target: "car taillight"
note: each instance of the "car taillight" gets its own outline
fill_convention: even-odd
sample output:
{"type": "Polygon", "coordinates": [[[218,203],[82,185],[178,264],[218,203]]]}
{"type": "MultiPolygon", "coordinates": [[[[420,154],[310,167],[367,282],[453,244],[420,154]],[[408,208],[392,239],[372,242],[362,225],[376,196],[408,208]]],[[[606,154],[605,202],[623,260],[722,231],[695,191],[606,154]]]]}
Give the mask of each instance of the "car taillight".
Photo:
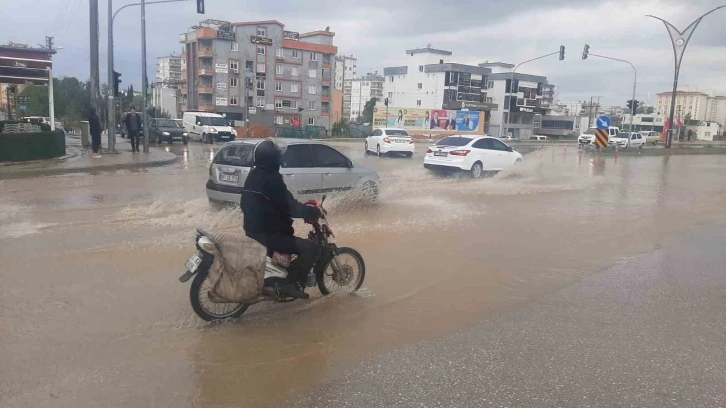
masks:
{"type": "Polygon", "coordinates": [[[390,138],[386,137],[382,140],[386,143],[390,143],[390,138]]]}
{"type": "Polygon", "coordinates": [[[450,155],[459,156],[467,156],[470,152],[470,150],[454,150],[449,152],[450,155]]]}
{"type": "Polygon", "coordinates": [[[414,139],[410,139],[409,143],[411,144],[415,143],[415,140],[414,139]]]}
{"type": "Polygon", "coordinates": [[[432,153],[433,151],[429,148],[427,148],[426,151],[426,153],[432,153]]]}

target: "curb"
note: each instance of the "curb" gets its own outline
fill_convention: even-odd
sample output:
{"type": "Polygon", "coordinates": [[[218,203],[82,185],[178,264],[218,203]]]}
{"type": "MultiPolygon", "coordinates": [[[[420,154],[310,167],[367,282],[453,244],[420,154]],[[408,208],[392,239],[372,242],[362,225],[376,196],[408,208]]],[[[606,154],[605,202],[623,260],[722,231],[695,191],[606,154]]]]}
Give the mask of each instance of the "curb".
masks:
{"type": "Polygon", "coordinates": [[[123,163],[104,165],[100,164],[92,167],[83,167],[63,169],[30,169],[16,172],[15,174],[3,174],[0,171],[0,179],[16,179],[29,178],[43,176],[49,176],[69,174],[96,172],[103,172],[130,169],[147,168],[158,167],[174,163],[181,158],[176,155],[172,155],[175,157],[140,163],[123,163]]]}

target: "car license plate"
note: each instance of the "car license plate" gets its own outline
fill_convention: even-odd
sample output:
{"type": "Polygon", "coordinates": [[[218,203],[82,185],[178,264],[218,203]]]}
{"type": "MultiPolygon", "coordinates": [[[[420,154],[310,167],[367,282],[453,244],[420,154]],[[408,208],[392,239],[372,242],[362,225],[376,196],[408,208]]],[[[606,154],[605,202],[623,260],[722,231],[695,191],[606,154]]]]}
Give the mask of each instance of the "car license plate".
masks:
{"type": "Polygon", "coordinates": [[[219,180],[221,181],[232,182],[236,183],[239,179],[239,176],[236,174],[220,174],[219,176],[219,180]]]}
{"type": "Polygon", "coordinates": [[[448,155],[448,153],[446,152],[436,151],[438,152],[434,152],[434,156],[447,157],[448,155]]]}
{"type": "Polygon", "coordinates": [[[186,267],[188,271],[193,272],[191,273],[195,272],[201,263],[203,259],[196,254],[193,254],[188,260],[186,263],[186,267]]]}

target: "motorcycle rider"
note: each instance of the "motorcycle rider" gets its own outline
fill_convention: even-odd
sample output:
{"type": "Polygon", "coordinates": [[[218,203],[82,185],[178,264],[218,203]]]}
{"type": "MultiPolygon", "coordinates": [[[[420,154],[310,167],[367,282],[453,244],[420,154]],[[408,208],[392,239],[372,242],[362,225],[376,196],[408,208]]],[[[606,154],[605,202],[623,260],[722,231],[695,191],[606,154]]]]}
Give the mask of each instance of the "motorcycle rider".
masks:
{"type": "Polygon", "coordinates": [[[287,148],[284,142],[267,139],[256,145],[253,154],[254,166],[245,181],[240,204],[244,217],[243,227],[246,235],[266,246],[269,252],[277,252],[298,255],[297,259],[288,267],[288,278],[284,281],[273,278],[274,282],[265,282],[276,287],[279,294],[295,298],[306,299],[310,297],[302,290],[305,281],[318,255],[318,246],[311,241],[294,236],[293,218],[315,219],[321,216],[321,209],[316,206],[302,204],[293,198],[279,171],[282,157],[287,148]]]}

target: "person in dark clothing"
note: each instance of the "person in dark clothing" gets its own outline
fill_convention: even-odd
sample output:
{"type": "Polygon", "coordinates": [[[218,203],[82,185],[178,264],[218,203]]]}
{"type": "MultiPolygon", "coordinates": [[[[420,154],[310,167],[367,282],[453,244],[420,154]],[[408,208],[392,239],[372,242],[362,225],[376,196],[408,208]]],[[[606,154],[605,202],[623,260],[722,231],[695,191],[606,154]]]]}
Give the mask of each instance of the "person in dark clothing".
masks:
{"type": "Polygon", "coordinates": [[[125,117],[124,121],[127,131],[132,147],[132,152],[139,152],[139,139],[140,133],[142,126],[142,121],[140,116],[136,112],[135,107],[132,106],[129,113],[125,117]]]}
{"type": "Polygon", "coordinates": [[[95,108],[90,108],[89,115],[88,119],[89,123],[93,155],[94,158],[100,158],[99,150],[101,145],[101,141],[102,127],[99,116],[97,114],[95,108]]]}
{"type": "Polygon", "coordinates": [[[240,203],[244,218],[243,226],[246,235],[266,246],[269,252],[280,252],[299,256],[288,269],[288,277],[286,282],[265,282],[274,284],[280,294],[296,298],[309,298],[302,288],[318,255],[318,246],[311,241],[294,236],[293,222],[292,218],[312,219],[320,217],[321,211],[319,207],[303,204],[295,200],[285,184],[279,171],[282,155],[286,149],[285,145],[279,146],[271,138],[257,144],[254,151],[254,165],[245,182],[240,203]]]}

